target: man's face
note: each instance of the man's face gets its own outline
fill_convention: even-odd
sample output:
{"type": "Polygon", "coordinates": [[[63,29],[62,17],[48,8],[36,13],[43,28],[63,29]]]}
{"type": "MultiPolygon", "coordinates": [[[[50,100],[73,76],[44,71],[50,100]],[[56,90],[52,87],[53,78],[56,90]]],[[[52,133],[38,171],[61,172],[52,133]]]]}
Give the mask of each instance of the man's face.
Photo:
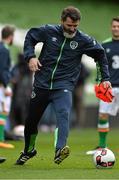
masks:
{"type": "Polygon", "coordinates": [[[10,35],[9,38],[9,45],[11,46],[13,44],[14,36],[15,35],[10,35]]]}
{"type": "Polygon", "coordinates": [[[119,39],[119,22],[117,21],[113,21],[111,27],[112,35],[114,39],[119,39]]]}
{"type": "Polygon", "coordinates": [[[70,17],[66,17],[68,18],[64,21],[62,19],[61,24],[63,28],[64,34],[64,36],[67,38],[73,38],[75,35],[79,24],[79,20],[75,21],[73,21],[70,17]]]}

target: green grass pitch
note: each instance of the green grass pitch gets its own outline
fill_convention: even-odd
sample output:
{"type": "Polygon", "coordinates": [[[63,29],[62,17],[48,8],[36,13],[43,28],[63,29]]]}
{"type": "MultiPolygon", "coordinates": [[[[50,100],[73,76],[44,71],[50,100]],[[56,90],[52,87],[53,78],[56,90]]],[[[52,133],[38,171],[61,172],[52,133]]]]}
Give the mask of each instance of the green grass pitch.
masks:
{"type": "Polygon", "coordinates": [[[53,133],[39,133],[39,135],[36,142],[36,148],[38,152],[37,156],[32,159],[29,160],[26,164],[22,166],[18,166],[14,165],[15,162],[18,157],[21,150],[22,150],[23,146],[24,143],[22,141],[12,142],[15,146],[15,149],[9,150],[4,149],[0,149],[0,156],[5,156],[8,160],[2,164],[0,164],[0,179],[118,179],[119,177],[119,147],[118,138],[119,134],[118,130],[114,130],[114,129],[109,133],[108,138],[108,145],[113,152],[114,152],[116,157],[116,161],[115,166],[111,169],[96,169],[94,165],[92,160],[92,156],[87,156],[85,153],[86,151],[91,149],[97,145],[98,134],[97,134],[96,130],[92,129],[80,129],[78,130],[71,130],[69,135],[68,144],[70,146],[71,152],[69,157],[65,160],[60,165],[54,164],[53,160],[54,156],[53,138],[53,133]]]}

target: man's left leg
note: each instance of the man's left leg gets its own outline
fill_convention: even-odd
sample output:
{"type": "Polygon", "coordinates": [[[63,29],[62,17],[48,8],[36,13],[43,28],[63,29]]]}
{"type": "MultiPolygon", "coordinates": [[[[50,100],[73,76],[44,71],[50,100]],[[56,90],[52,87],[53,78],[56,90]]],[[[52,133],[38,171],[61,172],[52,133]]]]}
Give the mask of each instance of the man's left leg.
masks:
{"type": "Polygon", "coordinates": [[[10,149],[14,148],[14,145],[10,144],[5,142],[5,125],[7,121],[7,119],[9,115],[11,104],[11,96],[9,95],[5,96],[4,91],[5,91],[4,88],[0,87],[0,148],[10,148],[10,149]]]}
{"type": "Polygon", "coordinates": [[[68,136],[69,128],[69,119],[72,103],[72,92],[65,89],[66,90],[58,90],[54,92],[53,93],[52,97],[53,101],[53,105],[56,113],[57,125],[58,130],[57,131],[57,138],[55,154],[54,162],[58,164],[59,164],[68,156],[70,151],[68,146],[66,146],[68,136]]]}

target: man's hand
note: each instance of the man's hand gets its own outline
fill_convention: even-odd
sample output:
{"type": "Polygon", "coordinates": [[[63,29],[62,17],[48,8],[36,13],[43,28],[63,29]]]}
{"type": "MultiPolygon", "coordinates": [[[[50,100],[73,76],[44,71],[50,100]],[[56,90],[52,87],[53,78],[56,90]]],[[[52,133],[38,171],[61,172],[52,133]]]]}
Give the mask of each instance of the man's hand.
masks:
{"type": "Polygon", "coordinates": [[[112,89],[111,83],[108,81],[103,81],[102,83],[105,89],[107,88],[107,86],[112,89]]]}
{"type": "Polygon", "coordinates": [[[105,102],[109,103],[112,102],[114,97],[112,91],[111,83],[109,81],[105,81],[103,82],[99,83],[101,84],[96,84],[95,87],[95,93],[96,97],[104,101],[105,102]]]}
{"type": "Polygon", "coordinates": [[[42,67],[42,66],[38,59],[36,58],[31,58],[29,61],[28,65],[30,70],[33,72],[35,72],[41,69],[39,68],[42,67]]]}
{"type": "Polygon", "coordinates": [[[12,96],[12,91],[11,87],[7,86],[4,91],[4,95],[7,96],[12,96]]]}

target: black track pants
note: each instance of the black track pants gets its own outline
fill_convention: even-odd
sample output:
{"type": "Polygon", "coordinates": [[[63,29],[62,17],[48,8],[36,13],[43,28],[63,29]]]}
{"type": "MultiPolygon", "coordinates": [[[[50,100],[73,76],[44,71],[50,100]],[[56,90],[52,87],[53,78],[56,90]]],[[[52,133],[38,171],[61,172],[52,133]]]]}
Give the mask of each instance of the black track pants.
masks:
{"type": "Polygon", "coordinates": [[[35,139],[37,135],[38,131],[37,126],[38,128],[38,124],[45,110],[49,103],[52,103],[52,105],[55,111],[56,115],[58,131],[58,135],[57,140],[56,149],[59,149],[65,146],[67,142],[68,133],[69,129],[69,120],[70,112],[72,104],[72,92],[65,89],[66,90],[60,89],[62,90],[48,90],[40,89],[35,87],[32,93],[30,103],[28,116],[25,122],[25,152],[29,151],[33,149],[35,145],[35,139]]]}

